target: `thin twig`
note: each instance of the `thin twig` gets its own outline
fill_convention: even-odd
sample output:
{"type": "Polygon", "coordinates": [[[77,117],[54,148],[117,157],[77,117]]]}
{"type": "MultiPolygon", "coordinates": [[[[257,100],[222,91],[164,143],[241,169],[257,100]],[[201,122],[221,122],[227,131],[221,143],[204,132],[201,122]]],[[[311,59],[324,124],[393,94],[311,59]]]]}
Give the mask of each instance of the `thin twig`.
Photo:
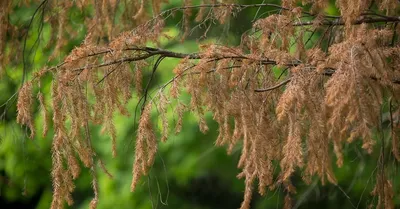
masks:
{"type": "Polygon", "coordinates": [[[270,91],[278,88],[285,85],[291,81],[291,78],[289,78],[285,80],[271,87],[270,87],[263,89],[256,89],[253,91],[257,92],[261,92],[270,91]]]}

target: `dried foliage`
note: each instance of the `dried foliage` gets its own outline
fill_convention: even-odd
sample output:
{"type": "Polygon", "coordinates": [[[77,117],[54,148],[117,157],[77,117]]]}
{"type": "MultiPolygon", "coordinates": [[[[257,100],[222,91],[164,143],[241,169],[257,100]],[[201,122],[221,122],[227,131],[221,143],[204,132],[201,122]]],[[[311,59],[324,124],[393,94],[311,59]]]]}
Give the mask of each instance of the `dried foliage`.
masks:
{"type": "MultiPolygon", "coordinates": [[[[394,16],[399,9],[399,2],[394,0],[374,1],[358,1],[340,0],[336,2],[342,16],[326,15],[323,11],[327,4],[327,0],[305,1],[283,0],[281,5],[267,4],[237,4],[230,0],[204,0],[201,5],[193,5],[192,1],[184,0],[183,7],[162,11],[163,0],[119,1],[112,0],[96,1],[61,1],[57,5],[44,0],[39,7],[60,12],[48,16],[48,22],[55,32],[51,40],[56,54],[67,42],[66,34],[72,32],[66,21],[68,9],[94,7],[94,16],[85,20],[88,31],[85,41],[77,47],[57,66],[43,69],[20,89],[18,101],[18,122],[29,127],[32,138],[35,133],[32,120],[33,88],[44,75],[51,73],[53,77],[52,100],[54,135],[52,152],[53,166],[52,172],[54,192],[52,208],[62,208],[63,201],[72,204],[73,180],[79,176],[80,170],[78,159],[94,173],[95,150],[91,147],[89,124],[99,124],[112,140],[112,152],[116,155],[117,134],[112,117],[115,111],[128,116],[132,113],[124,107],[133,95],[139,95],[141,108],[136,140],[135,157],[131,188],[134,192],[141,177],[147,174],[153,163],[157,148],[156,131],[152,124],[151,109],[157,107],[162,125],[161,141],[166,141],[170,133],[170,125],[166,114],[171,110],[177,116],[176,133],[181,131],[183,111],[190,111],[199,118],[199,129],[206,133],[208,129],[204,114],[210,110],[213,114],[213,118],[219,125],[219,135],[216,141],[216,146],[226,146],[229,153],[241,143],[241,156],[237,166],[243,170],[237,176],[243,178],[246,186],[242,209],[250,208],[254,184],[258,181],[258,191],[261,195],[280,186],[286,190],[285,208],[291,208],[292,202],[291,194],[297,192],[290,179],[297,173],[301,173],[304,181],[309,184],[315,175],[324,183],[338,184],[332,169],[334,159],[339,167],[343,165],[343,144],[361,140],[363,149],[368,153],[376,151],[377,138],[373,134],[381,127],[383,106],[390,97],[390,122],[392,130],[392,152],[399,161],[397,115],[393,103],[398,103],[400,94],[400,49],[398,37],[400,17],[394,16]],[[164,32],[165,21],[176,13],[183,13],[181,41],[189,37],[194,27],[191,18],[206,27],[202,37],[206,37],[211,27],[226,23],[243,9],[263,7],[274,8],[268,15],[255,18],[252,28],[244,33],[239,46],[232,46],[213,43],[200,46],[200,52],[187,54],[146,46],[150,42],[159,46],[160,37],[166,36],[164,32]],[[168,57],[182,59],[173,71],[175,76],[150,98],[149,84],[143,89],[143,70],[152,69],[152,78],[161,61],[168,57]],[[190,104],[184,104],[180,97],[182,91],[187,91],[191,96],[190,104]],[[119,25],[114,24],[117,8],[124,8],[119,25]],[[179,105],[173,111],[166,107],[174,100],[179,105]],[[158,58],[152,66],[147,60],[152,57],[158,58]],[[305,11],[302,5],[312,5],[310,11],[305,11]],[[376,13],[371,10],[372,5],[380,9],[376,13]],[[280,165],[280,172],[276,176],[276,164],[280,165]],[[272,71],[282,74],[278,78],[272,71]],[[332,158],[332,151],[337,159],[332,158]]],[[[380,164],[372,194],[378,197],[377,208],[394,208],[392,183],[383,159],[380,164]]],[[[0,49],[5,51],[4,34],[12,32],[12,27],[6,27],[5,13],[0,12],[0,49]]],[[[97,182],[93,174],[93,186],[95,195],[90,208],[95,208],[97,201],[97,182]]],[[[48,113],[42,94],[38,94],[39,101],[46,119],[48,113]]],[[[0,11],[12,12],[10,4],[0,3],[0,11]]]]}

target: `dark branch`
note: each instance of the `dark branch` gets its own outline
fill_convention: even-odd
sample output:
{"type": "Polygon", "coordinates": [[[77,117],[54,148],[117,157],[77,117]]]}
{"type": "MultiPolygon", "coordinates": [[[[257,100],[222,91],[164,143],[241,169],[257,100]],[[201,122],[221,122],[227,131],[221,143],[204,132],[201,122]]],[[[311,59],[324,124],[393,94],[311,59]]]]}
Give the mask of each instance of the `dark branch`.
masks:
{"type": "Polygon", "coordinates": [[[270,87],[263,89],[256,89],[253,91],[258,92],[264,92],[274,90],[280,87],[285,85],[291,81],[291,78],[289,78],[285,80],[271,87],[270,87]]]}
{"type": "MultiPolygon", "coordinates": [[[[216,57],[206,56],[201,53],[182,53],[170,51],[168,50],[149,47],[131,47],[123,49],[125,51],[139,51],[147,53],[139,56],[127,57],[103,63],[90,65],[74,69],[73,70],[79,73],[85,69],[91,69],[104,67],[113,65],[127,63],[146,59],[155,56],[160,56],[164,58],[178,58],[182,59],[186,58],[191,59],[206,59],[209,61],[216,61],[226,59],[232,59],[238,61],[246,60],[250,60],[261,65],[277,65],[277,62],[268,58],[258,59],[252,58],[248,56],[244,55],[236,55],[220,56],[216,55],[216,57]]],[[[285,85],[291,81],[291,78],[289,78],[273,86],[263,89],[255,89],[254,92],[262,92],[274,90],[280,87],[285,85]]],[[[76,60],[88,57],[100,55],[108,53],[113,53],[113,50],[109,49],[103,51],[95,52],[84,57],[81,57],[76,60]]],[[[298,66],[305,63],[296,60],[288,63],[280,64],[289,68],[298,66]]],[[[322,74],[326,76],[332,76],[336,69],[331,68],[326,68],[322,74]]],[[[57,70],[58,68],[63,66],[67,62],[63,62],[56,67],[54,67],[47,70],[57,70]]],[[[381,79],[370,75],[370,79],[377,81],[381,79]]],[[[396,84],[400,84],[400,80],[393,79],[392,83],[396,84]]],[[[306,66],[310,68],[315,68],[315,66],[306,66]]],[[[213,72],[212,70],[209,72],[213,72]]]]}
{"type": "MultiPolygon", "coordinates": [[[[370,17],[362,16],[361,17],[351,23],[353,25],[357,25],[365,23],[383,23],[396,22],[394,23],[400,22],[400,17],[394,16],[374,17],[375,18],[370,17]]],[[[333,21],[331,20],[324,19],[320,25],[330,26],[341,25],[345,25],[345,22],[341,19],[339,18],[333,21]]],[[[311,25],[315,24],[314,21],[307,21],[303,22],[299,21],[294,23],[293,26],[304,26],[311,25]]]]}

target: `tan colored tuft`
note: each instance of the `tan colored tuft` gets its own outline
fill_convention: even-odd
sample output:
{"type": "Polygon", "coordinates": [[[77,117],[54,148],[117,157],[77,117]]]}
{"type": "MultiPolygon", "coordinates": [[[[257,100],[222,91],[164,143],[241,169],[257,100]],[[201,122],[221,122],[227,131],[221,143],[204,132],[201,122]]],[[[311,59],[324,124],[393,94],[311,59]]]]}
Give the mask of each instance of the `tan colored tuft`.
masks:
{"type": "Polygon", "coordinates": [[[25,125],[29,127],[31,133],[30,137],[32,140],[35,135],[35,130],[34,125],[32,107],[33,109],[33,100],[32,83],[30,82],[26,82],[21,88],[18,95],[17,108],[17,113],[18,111],[17,118],[17,122],[22,125],[25,125]]]}

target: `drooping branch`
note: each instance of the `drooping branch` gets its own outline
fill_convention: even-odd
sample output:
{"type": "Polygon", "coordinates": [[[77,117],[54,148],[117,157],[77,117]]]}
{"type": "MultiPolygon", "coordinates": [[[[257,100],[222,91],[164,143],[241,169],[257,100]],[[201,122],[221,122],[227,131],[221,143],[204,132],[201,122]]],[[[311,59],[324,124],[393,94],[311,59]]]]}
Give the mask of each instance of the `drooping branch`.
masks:
{"type": "MultiPolygon", "coordinates": [[[[194,5],[179,7],[177,7],[166,10],[158,15],[157,17],[163,16],[166,14],[172,13],[181,10],[193,9],[204,8],[218,8],[222,7],[231,8],[235,8],[239,10],[242,10],[248,8],[253,8],[268,7],[275,8],[280,10],[291,11],[293,10],[293,8],[289,8],[281,6],[282,5],[268,3],[252,4],[225,4],[222,3],[218,4],[208,4],[194,5]]],[[[340,18],[340,16],[328,15],[324,15],[324,17],[329,18],[340,18]]],[[[314,16],[316,15],[306,11],[301,12],[310,16],[314,16]]]]}
{"type": "MultiPolygon", "coordinates": [[[[387,16],[375,17],[361,16],[350,24],[355,25],[359,25],[365,23],[389,23],[391,22],[396,23],[400,22],[400,17],[396,16],[387,16]]],[[[340,17],[333,20],[324,19],[319,25],[329,26],[344,25],[345,25],[345,20],[344,22],[340,17]]],[[[298,21],[293,24],[293,26],[302,26],[313,25],[316,23],[313,21],[298,21]]]]}
{"type": "MultiPolygon", "coordinates": [[[[250,8],[255,8],[268,7],[275,8],[281,10],[287,11],[291,11],[295,8],[290,8],[284,7],[280,5],[268,3],[263,3],[261,4],[206,4],[186,6],[173,8],[166,10],[158,15],[153,19],[161,17],[167,14],[173,13],[180,10],[194,9],[203,8],[211,8],[209,9],[224,7],[231,8],[235,8],[239,10],[250,8]]],[[[400,16],[388,16],[371,12],[365,12],[360,14],[362,15],[350,24],[354,25],[358,25],[364,23],[379,23],[400,22],[400,16]]],[[[330,26],[341,25],[345,25],[342,16],[328,15],[325,14],[321,16],[325,19],[318,25],[330,26]]],[[[314,21],[298,21],[293,23],[293,26],[304,26],[316,24],[314,21]]],[[[301,13],[307,15],[311,17],[316,17],[317,15],[310,12],[305,11],[301,11],[301,13]]]]}
{"type": "MultiPolygon", "coordinates": [[[[161,56],[165,58],[194,59],[204,59],[208,61],[220,61],[226,59],[236,60],[240,62],[244,60],[249,60],[260,65],[278,65],[277,61],[267,58],[255,58],[248,55],[237,55],[233,56],[231,55],[227,56],[221,55],[210,56],[200,52],[192,53],[186,53],[176,52],[164,49],[149,47],[128,47],[122,50],[125,51],[129,51],[144,52],[144,54],[133,56],[125,57],[111,61],[79,67],[72,70],[73,71],[79,73],[86,69],[88,70],[93,69],[105,67],[115,65],[120,65],[124,63],[128,63],[147,59],[156,56],[161,56]]],[[[292,79],[288,78],[283,81],[273,86],[266,88],[253,90],[256,92],[262,92],[274,90],[289,83],[292,79]]],[[[297,60],[292,61],[287,63],[283,63],[278,64],[289,68],[298,66],[302,64],[306,66],[310,69],[315,69],[315,66],[308,65],[297,60]]],[[[103,55],[109,53],[111,54],[115,52],[111,49],[105,50],[91,53],[83,57],[80,57],[75,60],[96,56],[103,55]]],[[[329,76],[333,75],[335,69],[328,67],[322,72],[322,75],[329,76]]],[[[47,70],[56,70],[68,62],[64,62],[54,67],[47,70]]],[[[400,80],[392,79],[393,84],[400,84],[400,80]]],[[[373,80],[377,81],[380,79],[373,76],[368,77],[373,80]]],[[[209,72],[215,72],[213,69],[209,72]]],[[[106,76],[101,80],[103,80],[108,76],[106,76]]]]}

